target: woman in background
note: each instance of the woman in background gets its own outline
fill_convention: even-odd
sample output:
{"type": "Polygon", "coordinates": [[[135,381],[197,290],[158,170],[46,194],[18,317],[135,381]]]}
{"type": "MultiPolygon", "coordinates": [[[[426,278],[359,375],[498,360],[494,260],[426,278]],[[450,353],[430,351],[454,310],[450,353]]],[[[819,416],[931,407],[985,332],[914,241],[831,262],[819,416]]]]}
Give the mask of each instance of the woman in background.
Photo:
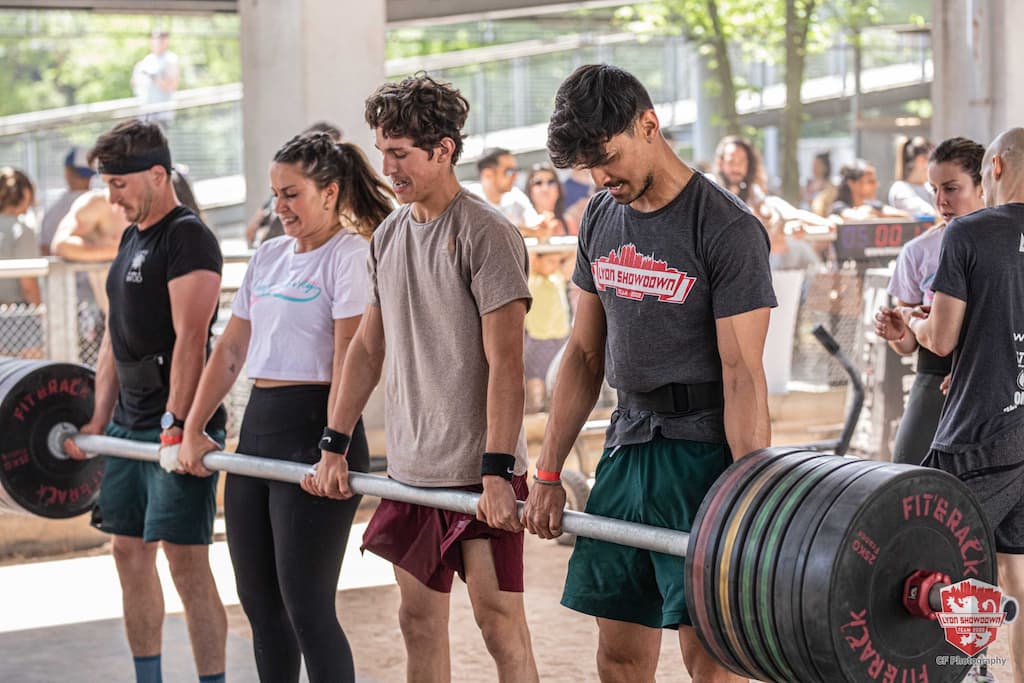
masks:
{"type": "MultiPolygon", "coordinates": [[[[929,306],[934,296],[930,287],[938,265],[944,227],[956,217],[983,208],[981,177],[981,163],[985,150],[982,145],[964,138],[952,138],[942,142],[931,154],[927,168],[929,182],[935,193],[935,207],[940,219],[938,225],[907,243],[899,254],[888,289],[895,301],[894,306],[929,306]]],[[[918,344],[914,334],[892,308],[884,308],[875,315],[875,333],[900,355],[907,356],[917,351],[916,375],[896,434],[892,461],[919,465],[928,454],[938,423],[944,399],[941,388],[944,378],[951,372],[952,356],[940,357],[918,344]]]]}

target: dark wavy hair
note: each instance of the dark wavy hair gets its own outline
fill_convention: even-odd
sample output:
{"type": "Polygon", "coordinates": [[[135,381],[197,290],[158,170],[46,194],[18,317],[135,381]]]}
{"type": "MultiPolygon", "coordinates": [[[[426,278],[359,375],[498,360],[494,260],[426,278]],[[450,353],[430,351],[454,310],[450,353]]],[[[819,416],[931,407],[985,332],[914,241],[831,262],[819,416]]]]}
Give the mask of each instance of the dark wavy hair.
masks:
{"type": "Polygon", "coordinates": [[[981,185],[981,167],[985,149],[982,145],[972,140],[961,137],[955,137],[944,140],[932,151],[929,159],[929,163],[943,163],[950,162],[955,163],[963,169],[970,176],[975,187],[981,185]]]}
{"type": "Polygon", "coordinates": [[[547,145],[549,155],[556,168],[578,167],[591,168],[607,162],[604,146],[611,138],[624,132],[632,133],[632,127],[642,113],[654,107],[647,91],[636,77],[620,68],[605,64],[579,66],[560,86],[555,97],[554,110],[549,123],[547,145]]]}
{"type": "Polygon", "coordinates": [[[361,235],[368,238],[393,208],[393,192],[374,171],[362,150],[354,144],[345,142],[336,143],[328,133],[318,132],[297,135],[287,142],[274,156],[273,162],[296,165],[320,190],[335,182],[340,186],[336,208],[339,214],[353,224],[361,235]]]}
{"type": "MultiPolygon", "coordinates": [[[[98,164],[101,167],[129,157],[147,154],[168,147],[168,141],[158,124],[137,119],[121,122],[112,129],[100,135],[87,158],[90,165],[94,166],[98,164]]],[[[169,176],[172,168],[166,168],[169,176]]]]}
{"type": "Polygon", "coordinates": [[[844,165],[840,170],[840,181],[837,191],[836,199],[853,208],[853,202],[852,191],[848,183],[860,180],[869,169],[874,169],[873,165],[863,159],[857,159],[850,164],[844,165]]]}
{"type": "Polygon", "coordinates": [[[410,137],[415,146],[426,151],[430,159],[433,151],[444,138],[451,138],[456,143],[451,163],[455,165],[463,151],[463,129],[469,113],[469,103],[452,84],[435,80],[423,71],[399,81],[383,83],[366,101],[364,115],[366,123],[373,129],[380,129],[386,137],[410,137]]]}
{"type": "Polygon", "coordinates": [[[0,171],[0,212],[12,207],[19,206],[24,200],[26,195],[35,198],[35,188],[32,182],[24,172],[10,167],[2,167],[0,171]]]}
{"type": "Polygon", "coordinates": [[[722,182],[722,186],[726,185],[724,177],[720,174],[720,164],[725,155],[726,148],[731,144],[745,151],[748,163],[747,173],[741,182],[738,197],[746,203],[750,198],[751,190],[755,185],[765,190],[767,186],[767,180],[759,152],[750,139],[736,135],[729,135],[722,138],[717,145],[715,153],[715,174],[722,182]]]}

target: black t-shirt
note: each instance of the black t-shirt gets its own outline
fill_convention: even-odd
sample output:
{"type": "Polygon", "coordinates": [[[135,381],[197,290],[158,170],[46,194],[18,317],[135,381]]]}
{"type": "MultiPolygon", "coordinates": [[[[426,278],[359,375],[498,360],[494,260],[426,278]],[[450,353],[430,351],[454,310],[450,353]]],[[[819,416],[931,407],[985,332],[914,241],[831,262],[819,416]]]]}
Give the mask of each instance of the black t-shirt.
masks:
{"type": "MultiPolygon", "coordinates": [[[[173,324],[168,286],[169,281],[197,270],[222,272],[223,260],[217,239],[193,212],[185,206],[178,206],[157,223],[144,230],[133,224],[123,234],[118,253],[109,270],[106,289],[110,301],[108,327],[115,359],[119,364],[147,361],[156,355],[165,354],[168,362],[163,369],[164,377],[169,377],[169,363],[176,337],[173,324]]],[[[150,429],[158,427],[169,393],[169,384],[151,388],[126,387],[122,381],[114,416],[114,422],[129,429],[150,429]]],[[[227,420],[222,406],[207,425],[207,431],[223,429],[227,420]]],[[[210,322],[211,329],[217,317],[216,309],[210,322]]]]}
{"type": "MultiPolygon", "coordinates": [[[[722,380],[722,365],[717,342],[716,320],[776,305],[769,262],[769,239],[763,226],[736,197],[699,174],[695,173],[677,197],[660,209],[646,213],[618,203],[604,190],[589,201],[582,219],[573,281],[582,289],[600,297],[607,321],[605,372],[610,386],[626,392],[647,392],[669,383],[697,384],[722,380]]],[[[653,415],[649,412],[621,409],[613,416],[607,446],[649,442],[658,428],[667,437],[718,443],[726,441],[721,409],[698,411],[681,416],[653,415]]]]}
{"type": "Polygon", "coordinates": [[[954,219],[945,230],[939,262],[932,289],[966,302],[966,310],[955,354],[950,388],[932,446],[944,452],[959,452],[987,445],[1001,435],[1024,423],[1024,314],[1024,203],[1015,203],[982,210],[954,219]]]}

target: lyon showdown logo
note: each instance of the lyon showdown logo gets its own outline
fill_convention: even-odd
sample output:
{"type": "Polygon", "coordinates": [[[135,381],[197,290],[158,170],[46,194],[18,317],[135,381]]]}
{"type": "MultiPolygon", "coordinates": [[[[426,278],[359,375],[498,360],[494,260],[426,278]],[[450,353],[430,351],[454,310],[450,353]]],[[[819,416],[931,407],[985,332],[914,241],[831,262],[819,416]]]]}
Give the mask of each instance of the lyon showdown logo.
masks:
{"type": "Polygon", "coordinates": [[[989,645],[995,640],[997,629],[1003,624],[1006,617],[1004,606],[1008,601],[1016,602],[1012,597],[1004,596],[1000,588],[976,579],[967,579],[942,588],[940,592],[943,611],[936,615],[947,641],[969,657],[974,656],[989,645]]]}
{"type": "Polygon", "coordinates": [[[656,296],[660,302],[683,303],[697,279],[668,266],[667,262],[638,253],[634,244],[625,244],[617,251],[613,250],[606,256],[600,257],[592,265],[592,271],[597,289],[602,292],[611,286],[619,297],[640,301],[646,296],[656,296]]]}

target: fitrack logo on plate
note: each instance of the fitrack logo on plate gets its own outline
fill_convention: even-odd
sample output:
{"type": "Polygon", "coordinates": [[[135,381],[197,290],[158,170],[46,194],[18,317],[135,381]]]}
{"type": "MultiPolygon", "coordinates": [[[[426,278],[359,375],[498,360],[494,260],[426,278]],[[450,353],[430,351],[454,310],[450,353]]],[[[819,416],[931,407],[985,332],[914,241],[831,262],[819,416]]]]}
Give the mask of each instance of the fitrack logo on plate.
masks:
{"type": "Polygon", "coordinates": [[[660,260],[638,253],[634,244],[626,244],[604,256],[598,258],[592,265],[592,271],[598,291],[605,291],[608,287],[613,288],[618,297],[635,300],[641,300],[646,296],[656,296],[660,302],[683,303],[686,299],[696,280],[685,272],[669,267],[666,261],[660,260]]]}
{"type": "MultiPolygon", "coordinates": [[[[975,655],[989,645],[995,640],[997,629],[1003,624],[1006,617],[1005,609],[1008,602],[1017,602],[1012,598],[1004,595],[999,587],[974,579],[967,579],[942,588],[940,592],[943,611],[936,615],[940,625],[944,630],[946,641],[970,657],[975,655]]],[[[1014,603],[1011,615],[1017,610],[1014,603]]]]}

